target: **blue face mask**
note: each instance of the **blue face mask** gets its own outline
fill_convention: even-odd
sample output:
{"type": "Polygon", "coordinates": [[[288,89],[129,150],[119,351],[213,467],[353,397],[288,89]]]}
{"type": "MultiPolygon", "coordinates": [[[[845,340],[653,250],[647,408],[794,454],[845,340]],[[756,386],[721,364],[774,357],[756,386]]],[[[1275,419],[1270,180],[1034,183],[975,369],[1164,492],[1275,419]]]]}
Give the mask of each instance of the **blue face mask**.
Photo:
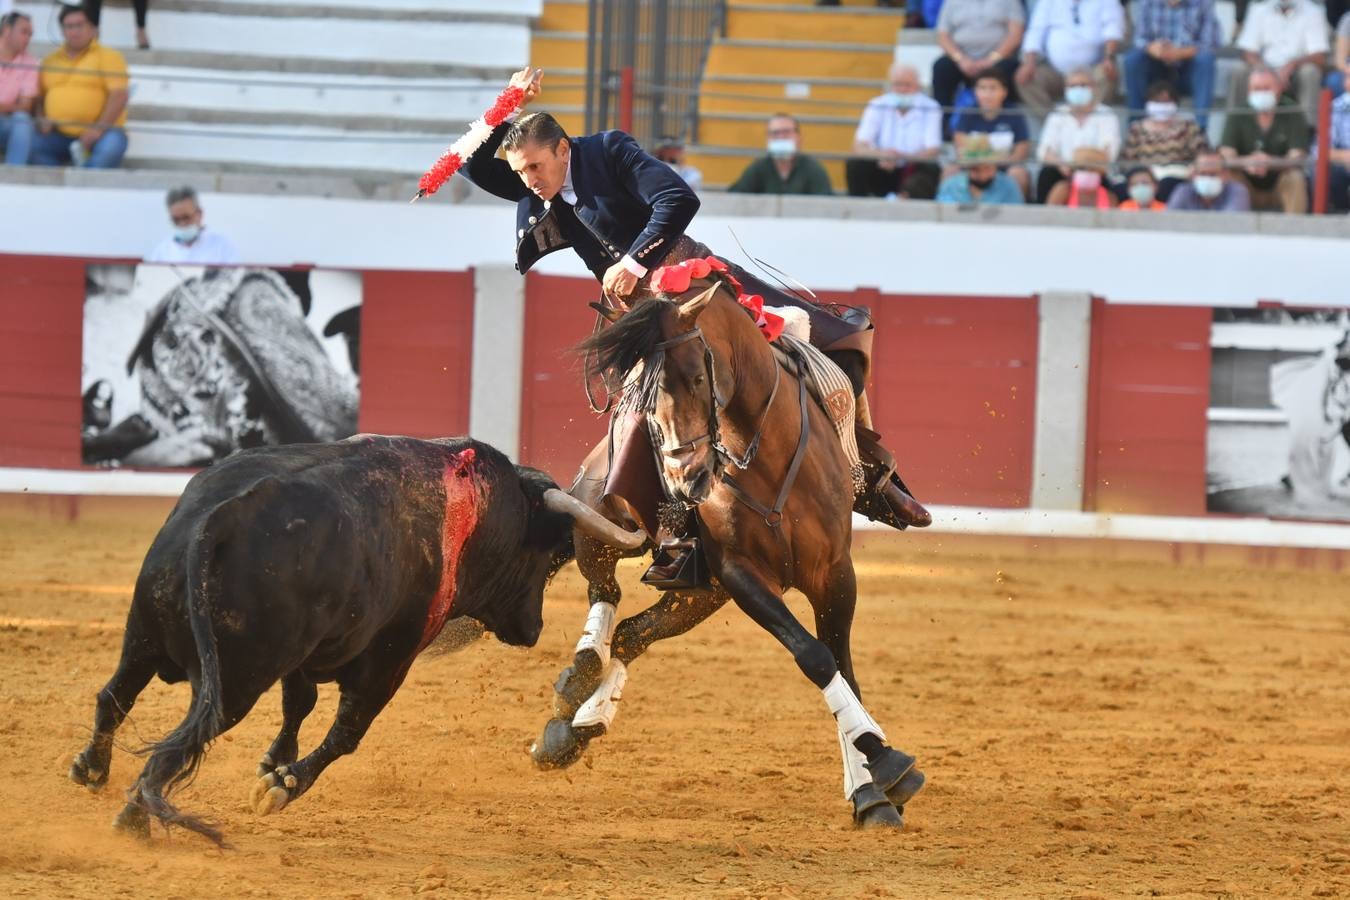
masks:
{"type": "Polygon", "coordinates": [[[174,240],[181,244],[191,244],[201,235],[201,226],[193,224],[184,226],[175,226],[173,230],[174,240]]]}
{"type": "Polygon", "coordinates": [[[1066,100],[1071,106],[1080,107],[1087,106],[1091,104],[1093,100],[1093,91],[1091,87],[1080,85],[1075,85],[1066,88],[1065,95],[1066,100]]]}
{"type": "Polygon", "coordinates": [[[908,109],[913,107],[917,95],[910,93],[902,93],[891,91],[886,96],[888,102],[897,109],[908,109]]]}

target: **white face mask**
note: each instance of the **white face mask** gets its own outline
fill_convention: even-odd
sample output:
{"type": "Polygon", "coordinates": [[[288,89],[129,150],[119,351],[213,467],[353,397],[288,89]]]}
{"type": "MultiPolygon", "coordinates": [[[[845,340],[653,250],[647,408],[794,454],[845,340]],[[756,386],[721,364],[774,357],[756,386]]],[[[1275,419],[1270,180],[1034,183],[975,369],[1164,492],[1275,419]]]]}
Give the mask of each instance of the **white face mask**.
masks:
{"type": "Polygon", "coordinates": [[[891,91],[886,95],[890,104],[899,109],[908,109],[913,107],[916,99],[917,95],[912,93],[902,93],[891,91]]]}
{"type": "Polygon", "coordinates": [[[1150,206],[1154,198],[1154,189],[1152,185],[1147,183],[1140,183],[1129,186],[1129,192],[1130,196],[1140,208],[1144,208],[1150,206]]]}
{"type": "Polygon", "coordinates": [[[175,241],[181,244],[192,244],[200,235],[202,230],[200,225],[192,224],[193,225],[177,226],[173,227],[173,236],[175,241]]]}
{"type": "Polygon", "coordinates": [[[1198,195],[1206,199],[1214,199],[1223,191],[1223,181],[1218,175],[1195,175],[1192,181],[1194,189],[1198,195]]]}
{"type": "Polygon", "coordinates": [[[797,150],[797,143],[795,139],[791,138],[770,138],[767,143],[767,150],[770,156],[776,159],[787,159],[793,157],[797,150]]]}
{"type": "Polygon", "coordinates": [[[1067,88],[1065,92],[1065,97],[1070,106],[1079,107],[1089,106],[1093,101],[1093,90],[1090,86],[1075,85],[1067,88]]]}
{"type": "Polygon", "coordinates": [[[1145,111],[1149,118],[1160,121],[1166,121],[1171,119],[1176,115],[1178,108],[1177,103],[1169,102],[1150,101],[1145,104],[1145,111]]]}
{"type": "Polygon", "coordinates": [[[1259,91],[1252,91],[1249,95],[1249,102],[1252,108],[1259,112],[1266,112],[1274,109],[1278,102],[1278,97],[1274,91],[1264,90],[1259,91]]]}

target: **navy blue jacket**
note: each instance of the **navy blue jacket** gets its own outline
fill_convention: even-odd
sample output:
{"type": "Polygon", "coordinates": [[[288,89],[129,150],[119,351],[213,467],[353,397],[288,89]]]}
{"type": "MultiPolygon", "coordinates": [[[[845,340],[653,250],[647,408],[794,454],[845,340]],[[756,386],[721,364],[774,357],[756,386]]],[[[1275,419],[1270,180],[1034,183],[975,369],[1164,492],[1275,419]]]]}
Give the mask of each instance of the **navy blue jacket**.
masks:
{"type": "Polygon", "coordinates": [[[492,194],[517,203],[517,270],[523,274],[540,258],[561,248],[572,247],[597,279],[626,254],[648,269],[658,265],[689,224],[701,204],[695,193],[671,167],[646,153],[630,135],[616,130],[571,139],[571,182],[577,197],[574,216],[559,195],[546,210],[544,201],[530,191],[506,162],[495,155],[510,126],[506,122],[495,129],[487,142],[473,154],[463,172],[470,181],[492,194]]]}

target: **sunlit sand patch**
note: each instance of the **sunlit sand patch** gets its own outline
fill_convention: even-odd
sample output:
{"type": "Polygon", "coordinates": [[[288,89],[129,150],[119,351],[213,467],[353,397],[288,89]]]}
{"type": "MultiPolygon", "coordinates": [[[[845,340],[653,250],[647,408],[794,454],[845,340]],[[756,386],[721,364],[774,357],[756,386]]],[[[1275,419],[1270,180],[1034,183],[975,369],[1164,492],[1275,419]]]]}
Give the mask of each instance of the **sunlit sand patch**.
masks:
{"type": "Polygon", "coordinates": [[[0,581],[0,589],[27,591],[43,593],[85,593],[107,595],[121,595],[130,596],[134,591],[134,585],[128,584],[87,584],[12,582],[0,581]]]}
{"type": "Polygon", "coordinates": [[[22,628],[45,629],[68,628],[88,628],[103,631],[110,631],[121,630],[125,623],[66,619],[0,616],[0,628],[22,628]]]}

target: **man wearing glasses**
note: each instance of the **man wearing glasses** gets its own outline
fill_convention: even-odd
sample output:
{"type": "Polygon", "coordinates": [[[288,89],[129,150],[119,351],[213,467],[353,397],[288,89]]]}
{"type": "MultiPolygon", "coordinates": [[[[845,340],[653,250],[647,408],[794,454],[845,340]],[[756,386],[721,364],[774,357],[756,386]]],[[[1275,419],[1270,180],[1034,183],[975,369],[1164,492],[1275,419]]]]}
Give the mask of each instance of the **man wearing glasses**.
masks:
{"type": "Polygon", "coordinates": [[[767,155],[752,161],[729,188],[730,192],[761,194],[778,194],[829,195],[833,191],[827,171],[815,158],[800,152],[800,130],[796,118],[786,114],[776,114],[768,122],[767,155]]]}

